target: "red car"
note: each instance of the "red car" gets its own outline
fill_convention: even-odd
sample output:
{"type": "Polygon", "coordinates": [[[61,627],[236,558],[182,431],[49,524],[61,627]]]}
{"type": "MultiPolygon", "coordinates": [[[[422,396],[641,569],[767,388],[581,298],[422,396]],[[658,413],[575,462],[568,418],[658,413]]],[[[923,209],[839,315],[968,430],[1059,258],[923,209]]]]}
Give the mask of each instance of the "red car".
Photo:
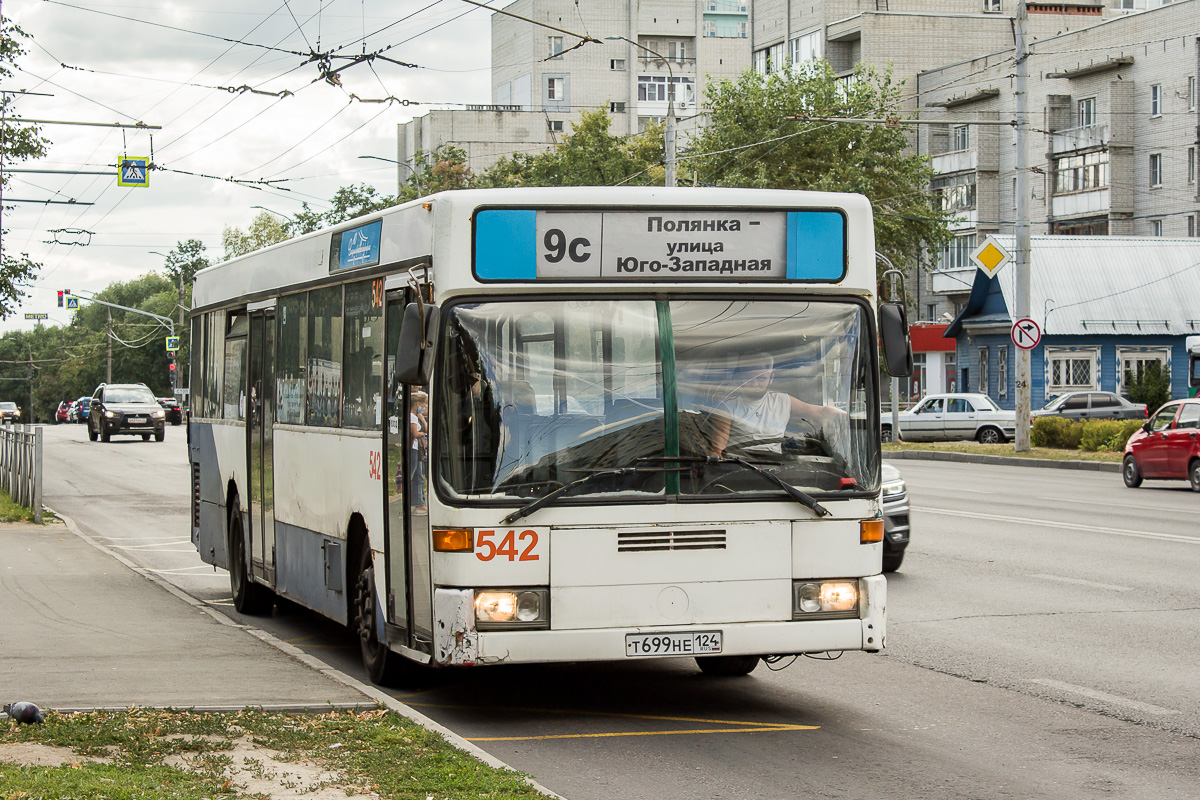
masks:
{"type": "Polygon", "coordinates": [[[1160,408],[1143,427],[1132,435],[1125,446],[1123,464],[1123,477],[1127,487],[1136,488],[1146,479],[1190,480],[1192,490],[1200,492],[1200,398],[1169,402],[1160,408]]]}
{"type": "Polygon", "coordinates": [[[55,423],[64,423],[69,421],[69,413],[71,405],[71,401],[64,400],[60,403],[55,412],[55,423]]]}

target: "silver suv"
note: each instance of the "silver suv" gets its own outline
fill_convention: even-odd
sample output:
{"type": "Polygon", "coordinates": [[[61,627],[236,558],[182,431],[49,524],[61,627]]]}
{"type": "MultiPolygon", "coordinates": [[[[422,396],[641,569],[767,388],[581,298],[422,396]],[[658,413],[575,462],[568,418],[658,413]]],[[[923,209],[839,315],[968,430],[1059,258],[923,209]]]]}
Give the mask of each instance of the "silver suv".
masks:
{"type": "Polygon", "coordinates": [[[109,442],[112,435],[139,435],[147,442],[152,434],[157,442],[162,442],[165,437],[165,412],[150,389],[143,384],[101,384],[95,391],[92,397],[87,421],[89,440],[109,442]]]}

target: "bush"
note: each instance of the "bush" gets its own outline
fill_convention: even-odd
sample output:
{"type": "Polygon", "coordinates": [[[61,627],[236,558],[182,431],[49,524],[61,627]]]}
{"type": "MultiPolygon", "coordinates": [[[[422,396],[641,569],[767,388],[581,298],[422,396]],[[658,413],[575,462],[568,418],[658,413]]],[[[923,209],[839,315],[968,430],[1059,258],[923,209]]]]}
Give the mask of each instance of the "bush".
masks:
{"type": "Polygon", "coordinates": [[[1033,446],[1063,449],[1078,449],[1083,435],[1084,423],[1080,421],[1074,421],[1056,417],[1041,417],[1034,420],[1031,433],[1031,442],[1033,446]]]}
{"type": "Polygon", "coordinates": [[[1092,452],[1103,451],[1122,451],[1130,436],[1144,424],[1142,420],[1095,420],[1084,423],[1084,430],[1079,447],[1083,450],[1092,452]]]}
{"type": "Polygon", "coordinates": [[[1135,375],[1133,370],[1127,369],[1125,375],[1128,399],[1132,402],[1146,404],[1149,413],[1153,414],[1159,407],[1171,399],[1170,375],[1162,369],[1161,363],[1155,359],[1144,363],[1141,369],[1135,375]]]}

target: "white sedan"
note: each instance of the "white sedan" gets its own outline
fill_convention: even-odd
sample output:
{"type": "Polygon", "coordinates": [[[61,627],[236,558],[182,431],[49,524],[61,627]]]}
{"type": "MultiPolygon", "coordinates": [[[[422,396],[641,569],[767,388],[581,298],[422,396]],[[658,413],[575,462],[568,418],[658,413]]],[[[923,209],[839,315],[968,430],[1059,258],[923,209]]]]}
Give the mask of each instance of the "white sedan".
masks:
{"type": "MultiPolygon", "coordinates": [[[[906,441],[953,441],[973,439],[982,443],[1002,443],[1011,439],[1015,434],[1015,411],[1003,410],[987,394],[947,393],[926,396],[910,409],[899,414],[900,439],[906,441]]],[[[884,411],[882,422],[882,441],[889,442],[894,439],[890,414],[884,411]]]]}

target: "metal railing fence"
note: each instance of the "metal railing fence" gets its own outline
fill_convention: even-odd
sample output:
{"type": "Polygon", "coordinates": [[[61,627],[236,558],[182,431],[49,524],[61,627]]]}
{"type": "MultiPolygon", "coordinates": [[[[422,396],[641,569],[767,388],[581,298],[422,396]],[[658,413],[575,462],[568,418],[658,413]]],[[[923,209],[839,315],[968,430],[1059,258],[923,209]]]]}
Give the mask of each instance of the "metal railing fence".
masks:
{"type": "Polygon", "coordinates": [[[32,510],[37,523],[42,523],[42,500],[43,428],[39,426],[23,425],[5,425],[0,428],[0,486],[15,502],[32,510]]]}

